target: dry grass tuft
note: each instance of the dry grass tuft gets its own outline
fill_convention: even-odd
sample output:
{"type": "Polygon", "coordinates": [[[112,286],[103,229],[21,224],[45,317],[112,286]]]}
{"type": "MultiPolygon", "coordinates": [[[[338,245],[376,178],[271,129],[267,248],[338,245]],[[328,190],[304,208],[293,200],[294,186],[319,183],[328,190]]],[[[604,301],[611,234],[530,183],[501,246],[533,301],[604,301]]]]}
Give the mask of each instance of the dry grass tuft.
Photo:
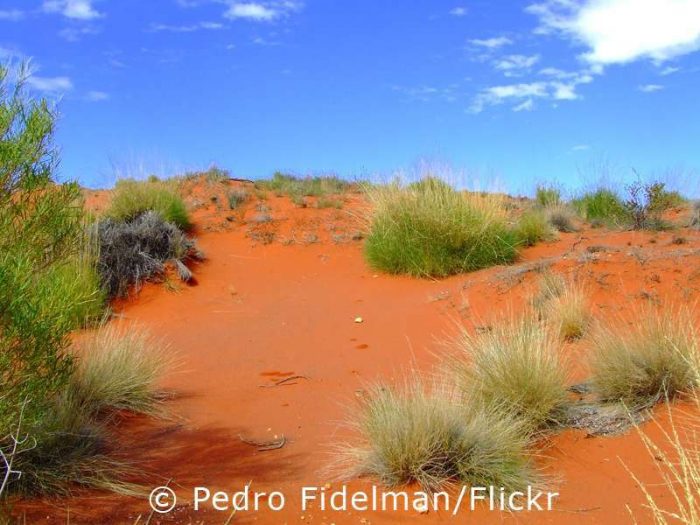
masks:
{"type": "Polygon", "coordinates": [[[658,312],[649,309],[636,316],[634,322],[621,329],[622,323],[618,321],[600,326],[594,336],[594,351],[591,361],[592,379],[598,393],[605,401],[621,401],[632,407],[641,406],[654,403],[665,397],[673,398],[680,393],[690,391],[698,385],[697,375],[699,354],[697,335],[692,315],[686,308],[673,308],[658,312]]]}
{"type": "Polygon", "coordinates": [[[446,388],[438,386],[429,392],[420,381],[413,381],[403,389],[378,386],[368,392],[353,425],[365,440],[360,446],[343,446],[340,457],[349,465],[349,476],[373,476],[389,487],[417,482],[426,490],[434,490],[446,483],[459,482],[477,486],[501,486],[512,489],[520,489],[535,482],[536,477],[528,452],[528,437],[522,425],[503,412],[462,405],[458,395],[446,388]]]}
{"type": "Polygon", "coordinates": [[[111,325],[105,325],[93,334],[76,344],[77,367],[71,379],[68,395],[82,407],[81,413],[95,415],[111,411],[127,411],[155,415],[162,414],[162,396],[157,389],[157,383],[163,374],[172,364],[173,360],[168,348],[141,329],[131,327],[127,330],[120,330],[111,325]]]}
{"type": "Polygon", "coordinates": [[[505,410],[524,421],[532,431],[560,423],[567,403],[567,368],[560,356],[558,343],[545,326],[530,318],[512,319],[484,333],[473,335],[464,329],[454,343],[457,352],[448,359],[448,367],[452,372],[459,387],[466,397],[488,407],[498,407],[505,410]]]}
{"type": "Polygon", "coordinates": [[[540,290],[532,302],[542,318],[550,324],[563,340],[572,341],[581,338],[588,330],[592,321],[592,316],[586,292],[582,285],[578,284],[571,280],[567,280],[557,274],[545,273],[540,280],[540,290]]]}

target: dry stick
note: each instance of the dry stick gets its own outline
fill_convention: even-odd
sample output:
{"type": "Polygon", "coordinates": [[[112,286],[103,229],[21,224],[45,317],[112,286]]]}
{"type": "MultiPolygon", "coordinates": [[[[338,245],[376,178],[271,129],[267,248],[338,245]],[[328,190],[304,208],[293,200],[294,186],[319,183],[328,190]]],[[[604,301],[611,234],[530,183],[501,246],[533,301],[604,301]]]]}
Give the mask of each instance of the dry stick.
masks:
{"type": "Polygon", "coordinates": [[[229,177],[228,179],[229,181],[242,182],[246,183],[255,184],[255,181],[248,179],[243,178],[239,178],[229,177]]]}
{"type": "MultiPolygon", "coordinates": [[[[301,375],[294,375],[296,376],[291,376],[280,380],[270,385],[259,385],[260,388],[273,388],[279,386],[283,386],[290,381],[299,379],[303,379],[310,380],[310,377],[301,375]]],[[[296,382],[292,384],[297,384],[296,382]]],[[[290,384],[286,386],[291,386],[290,384]]]]}
{"type": "Polygon", "coordinates": [[[268,451],[280,449],[285,445],[287,441],[284,435],[278,440],[266,441],[257,441],[248,439],[239,434],[240,441],[246,444],[257,447],[257,451],[268,451]]]}

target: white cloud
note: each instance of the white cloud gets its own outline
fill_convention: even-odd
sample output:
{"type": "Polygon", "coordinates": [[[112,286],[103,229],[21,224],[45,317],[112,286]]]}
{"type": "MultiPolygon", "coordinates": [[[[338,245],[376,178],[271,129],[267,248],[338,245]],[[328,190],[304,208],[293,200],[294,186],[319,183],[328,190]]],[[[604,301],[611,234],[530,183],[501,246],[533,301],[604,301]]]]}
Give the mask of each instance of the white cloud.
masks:
{"type": "Polygon", "coordinates": [[[586,151],[590,150],[591,149],[590,145],[586,144],[579,144],[572,147],[571,150],[575,152],[586,151]]]}
{"type": "Polygon", "coordinates": [[[73,89],[73,84],[70,78],[64,76],[54,77],[43,77],[32,75],[26,81],[28,86],[38,91],[46,93],[59,93],[69,91],[73,89]]]}
{"type": "Polygon", "coordinates": [[[108,93],[101,91],[89,91],[85,97],[86,100],[92,102],[100,102],[109,100],[110,96],[108,93]]]}
{"type": "Polygon", "coordinates": [[[463,7],[456,7],[451,10],[450,10],[449,14],[454,16],[461,17],[465,16],[469,13],[468,12],[467,8],[463,7]]]}
{"type": "Polygon", "coordinates": [[[157,32],[175,32],[184,33],[193,32],[201,30],[219,30],[224,28],[223,24],[215,22],[200,22],[200,23],[188,25],[177,25],[179,26],[164,24],[151,24],[151,30],[157,32]]]}
{"type": "MultiPolygon", "coordinates": [[[[548,100],[575,100],[581,98],[576,91],[578,85],[589,83],[593,81],[593,76],[586,72],[574,73],[570,74],[559,70],[554,70],[564,75],[566,79],[545,80],[527,83],[522,83],[490,87],[483,90],[474,98],[469,110],[473,113],[479,113],[489,106],[495,106],[510,101],[518,101],[522,99],[532,100],[537,98],[548,100]]],[[[517,105],[512,109],[520,111],[534,108],[534,101],[532,107],[528,105],[521,108],[518,106],[523,106],[524,102],[517,105]]]]}
{"type": "Polygon", "coordinates": [[[517,106],[513,107],[513,111],[517,112],[526,111],[532,111],[534,108],[534,103],[533,99],[528,99],[523,102],[517,106]]]}
{"type": "Polygon", "coordinates": [[[89,25],[88,26],[78,27],[68,27],[63,29],[58,32],[58,35],[62,38],[70,42],[76,42],[80,40],[83,36],[88,35],[93,35],[98,34],[100,30],[89,25]]]}
{"type": "Polygon", "coordinates": [[[0,10],[0,20],[11,21],[18,21],[24,18],[25,13],[23,11],[16,9],[10,9],[8,10],[0,10]]]}
{"type": "Polygon", "coordinates": [[[92,20],[104,16],[92,6],[93,0],[44,0],[43,7],[44,12],[59,13],[68,18],[79,20],[92,20]]]}
{"type": "Polygon", "coordinates": [[[592,64],[603,65],[626,63],[641,59],[650,59],[660,62],[700,49],[700,2],[693,0],[547,0],[529,6],[526,10],[540,18],[540,25],[535,32],[542,33],[560,32],[589,49],[581,58],[592,64]]]}
{"type": "Polygon", "coordinates": [[[680,71],[681,69],[680,67],[668,66],[664,68],[658,73],[662,76],[667,76],[675,73],[680,71]]]}
{"type": "Polygon", "coordinates": [[[504,72],[507,74],[511,74],[528,70],[540,60],[540,55],[534,55],[530,56],[514,54],[506,56],[497,60],[493,64],[496,69],[504,72]]]}
{"type": "Polygon", "coordinates": [[[468,42],[474,46],[483,47],[489,49],[495,49],[514,43],[509,38],[501,36],[502,37],[495,37],[487,39],[473,39],[468,42]]]}
{"type": "Polygon", "coordinates": [[[664,86],[657,84],[645,84],[647,85],[642,85],[638,86],[639,91],[646,93],[652,93],[660,91],[664,89],[664,86]]]}
{"type": "Polygon", "coordinates": [[[268,2],[243,2],[224,0],[229,6],[224,16],[230,19],[242,19],[260,22],[270,22],[290,15],[293,12],[298,11],[304,6],[301,2],[293,0],[283,0],[268,2]]]}

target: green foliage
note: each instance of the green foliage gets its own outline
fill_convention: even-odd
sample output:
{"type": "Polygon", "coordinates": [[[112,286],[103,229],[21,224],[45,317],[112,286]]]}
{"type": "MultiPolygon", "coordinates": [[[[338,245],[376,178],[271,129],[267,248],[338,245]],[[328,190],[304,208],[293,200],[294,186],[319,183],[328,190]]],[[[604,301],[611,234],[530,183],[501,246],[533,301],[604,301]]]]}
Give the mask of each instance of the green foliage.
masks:
{"type": "Polygon", "coordinates": [[[547,240],[551,240],[556,236],[543,210],[533,209],[524,212],[519,219],[515,228],[515,233],[519,243],[525,246],[533,246],[539,242],[547,240]]]}
{"type": "Polygon", "coordinates": [[[535,201],[537,205],[544,208],[547,207],[559,205],[561,202],[561,193],[559,189],[552,187],[542,186],[538,186],[536,189],[535,201]]]}
{"type": "Polygon", "coordinates": [[[128,222],[148,211],[155,211],[167,221],[174,224],[183,230],[189,229],[191,224],[185,203],[178,192],[177,186],[174,182],[146,181],[138,181],[131,179],[122,179],[116,183],[107,216],[115,220],[128,222]]]}
{"type": "Polygon", "coordinates": [[[17,423],[22,405],[27,400],[24,421],[27,428],[34,428],[44,417],[52,400],[65,384],[72,371],[72,361],[65,353],[68,332],[75,324],[75,315],[69,298],[62,296],[59,276],[65,261],[77,256],[82,236],[82,210],[79,187],[73,183],[55,184],[52,177],[57,160],[51,143],[55,119],[54,112],[45,101],[28,100],[23,94],[21,80],[18,86],[10,86],[7,80],[7,71],[0,67],[0,383],[2,387],[0,398],[0,436],[5,436],[17,423]]]}
{"type": "Polygon", "coordinates": [[[501,202],[497,196],[469,194],[456,191],[444,182],[433,179],[426,180],[404,187],[397,183],[370,188],[367,194],[372,206],[368,216],[368,233],[365,248],[365,256],[372,267],[391,273],[404,273],[416,276],[429,276],[440,277],[461,272],[467,272],[494,265],[513,262],[517,254],[517,237],[508,227],[505,212],[501,202]]]}
{"type": "Polygon", "coordinates": [[[12,471],[22,473],[21,477],[12,474],[5,489],[12,493],[52,493],[66,490],[70,482],[107,485],[114,463],[102,460],[98,452],[99,430],[65,397],[75,370],[74,360],[69,351],[69,331],[101,315],[104,298],[96,278],[94,253],[85,237],[84,219],[80,188],[74,183],[57,184],[52,177],[58,158],[52,144],[55,113],[46,102],[29,99],[24,94],[21,73],[17,85],[10,86],[6,71],[0,67],[0,385],[0,449],[13,457],[12,471]]]}

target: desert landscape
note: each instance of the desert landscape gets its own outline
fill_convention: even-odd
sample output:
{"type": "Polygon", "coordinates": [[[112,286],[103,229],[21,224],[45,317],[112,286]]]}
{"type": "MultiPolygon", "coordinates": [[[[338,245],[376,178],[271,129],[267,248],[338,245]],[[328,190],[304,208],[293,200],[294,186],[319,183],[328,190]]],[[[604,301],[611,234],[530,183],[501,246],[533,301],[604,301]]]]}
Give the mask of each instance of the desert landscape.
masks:
{"type": "Polygon", "coordinates": [[[697,184],[696,51],[700,50],[700,4],[695,0],[543,0],[527,5],[431,2],[400,9],[387,1],[330,6],[302,1],[176,0],[159,4],[104,0],[40,0],[0,6],[0,175],[0,525],[317,524],[700,524],[700,332],[700,189],[697,184]],[[163,148],[173,165],[113,160],[131,149],[163,148]]]}

